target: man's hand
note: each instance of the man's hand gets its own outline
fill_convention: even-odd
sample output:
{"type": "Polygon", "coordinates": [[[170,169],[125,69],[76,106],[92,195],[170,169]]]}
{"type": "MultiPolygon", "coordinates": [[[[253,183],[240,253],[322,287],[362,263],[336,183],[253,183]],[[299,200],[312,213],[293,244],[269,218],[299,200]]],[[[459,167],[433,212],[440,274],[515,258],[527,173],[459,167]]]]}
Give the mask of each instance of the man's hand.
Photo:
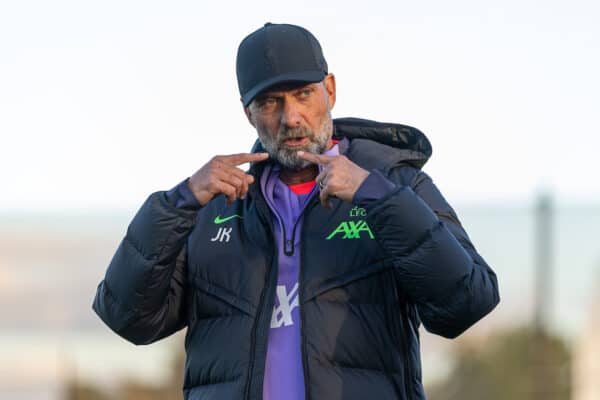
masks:
{"type": "Polygon", "coordinates": [[[302,151],[298,151],[298,156],[302,159],[322,166],[322,170],[316,178],[316,182],[320,185],[320,199],[323,206],[327,208],[331,208],[330,197],[336,197],[347,202],[351,202],[354,195],[357,190],[370,173],[360,167],[342,155],[334,156],[318,155],[302,151]]]}
{"type": "Polygon", "coordinates": [[[254,177],[237,167],[242,164],[250,162],[258,162],[268,159],[268,153],[257,153],[253,154],[243,153],[239,154],[215,156],[206,164],[190,177],[188,185],[198,201],[203,206],[207,204],[215,195],[222,193],[226,196],[229,203],[233,202],[238,198],[244,199],[248,190],[248,186],[254,182],[254,177]]]}

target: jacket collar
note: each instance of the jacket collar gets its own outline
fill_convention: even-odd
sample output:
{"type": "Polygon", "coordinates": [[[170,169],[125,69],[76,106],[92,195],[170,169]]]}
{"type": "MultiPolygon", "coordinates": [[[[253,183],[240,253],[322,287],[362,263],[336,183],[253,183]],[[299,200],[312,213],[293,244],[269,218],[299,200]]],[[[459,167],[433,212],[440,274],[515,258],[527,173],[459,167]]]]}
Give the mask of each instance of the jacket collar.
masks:
{"type": "MultiPolygon", "coordinates": [[[[338,118],[333,120],[334,128],[333,138],[340,141],[340,153],[345,154],[351,159],[356,161],[364,168],[368,169],[377,168],[385,171],[401,163],[407,163],[419,169],[428,161],[432,153],[432,147],[427,137],[417,129],[406,125],[391,123],[384,123],[370,120],[355,118],[338,118]]],[[[250,170],[258,176],[261,170],[260,165],[265,163],[260,163],[256,165],[251,165],[250,170]]],[[[258,139],[252,149],[252,153],[264,151],[258,139]]]]}

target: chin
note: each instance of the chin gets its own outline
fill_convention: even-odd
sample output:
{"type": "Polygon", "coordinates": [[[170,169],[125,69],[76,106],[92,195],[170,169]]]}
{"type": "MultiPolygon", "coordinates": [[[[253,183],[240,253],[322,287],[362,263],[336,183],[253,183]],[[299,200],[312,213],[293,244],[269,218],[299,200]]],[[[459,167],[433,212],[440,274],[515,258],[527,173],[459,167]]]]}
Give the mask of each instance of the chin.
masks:
{"type": "Polygon", "coordinates": [[[310,165],[310,162],[300,159],[295,156],[291,156],[287,155],[283,157],[279,155],[274,157],[280,165],[282,165],[284,168],[297,171],[305,168],[310,165]]]}
{"type": "Polygon", "coordinates": [[[308,167],[312,163],[298,158],[296,154],[298,151],[302,151],[315,154],[321,154],[325,150],[321,151],[316,143],[308,143],[306,146],[290,147],[284,145],[280,145],[276,153],[271,155],[276,161],[284,167],[291,170],[300,170],[308,167]]]}

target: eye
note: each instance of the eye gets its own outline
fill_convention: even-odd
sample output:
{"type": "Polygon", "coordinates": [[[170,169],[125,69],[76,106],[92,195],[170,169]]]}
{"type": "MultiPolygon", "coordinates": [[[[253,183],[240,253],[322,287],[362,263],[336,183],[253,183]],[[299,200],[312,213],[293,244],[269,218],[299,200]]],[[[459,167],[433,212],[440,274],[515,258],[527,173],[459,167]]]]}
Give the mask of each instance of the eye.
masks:
{"type": "Polygon", "coordinates": [[[258,108],[262,111],[266,111],[274,109],[277,105],[278,99],[275,97],[263,97],[257,101],[258,108]]]}
{"type": "Polygon", "coordinates": [[[314,91],[313,88],[309,87],[308,87],[301,89],[299,93],[299,97],[304,98],[309,97],[312,93],[314,91]]]}

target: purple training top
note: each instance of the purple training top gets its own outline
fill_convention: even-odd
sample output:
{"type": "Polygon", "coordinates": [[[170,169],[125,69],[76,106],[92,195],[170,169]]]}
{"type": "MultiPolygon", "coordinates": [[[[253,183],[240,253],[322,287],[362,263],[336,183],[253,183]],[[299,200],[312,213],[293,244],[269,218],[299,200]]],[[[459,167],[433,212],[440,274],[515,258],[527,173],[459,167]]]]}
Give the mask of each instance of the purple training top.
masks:
{"type": "MultiPolygon", "coordinates": [[[[275,238],[278,250],[278,280],[268,342],[265,373],[263,385],[263,400],[305,400],[305,391],[301,347],[298,284],[300,258],[301,214],[309,200],[318,190],[318,184],[307,194],[296,194],[279,179],[279,165],[266,167],[261,177],[261,189],[273,213],[275,238]]],[[[330,155],[339,155],[337,144],[323,154],[330,155]]]]}

